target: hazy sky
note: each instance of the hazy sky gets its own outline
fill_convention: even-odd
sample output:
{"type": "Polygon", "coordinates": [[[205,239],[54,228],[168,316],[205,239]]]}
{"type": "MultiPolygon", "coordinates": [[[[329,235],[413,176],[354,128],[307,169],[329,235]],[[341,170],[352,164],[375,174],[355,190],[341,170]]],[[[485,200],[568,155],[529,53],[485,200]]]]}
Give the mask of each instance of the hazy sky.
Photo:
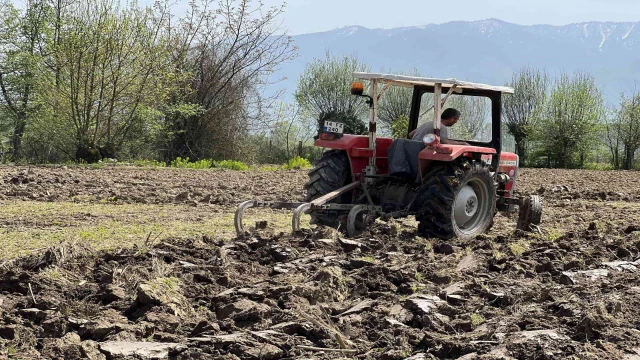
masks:
{"type": "MultiPolygon", "coordinates": [[[[422,25],[459,20],[472,21],[493,18],[524,25],[537,24],[563,25],[576,22],[593,21],[640,21],[640,0],[459,0],[453,1],[439,0],[288,0],[284,24],[292,35],[304,33],[324,31],[348,25],[360,25],[371,28],[387,28],[422,25]]],[[[281,4],[283,0],[264,0],[265,5],[281,4]]]]}

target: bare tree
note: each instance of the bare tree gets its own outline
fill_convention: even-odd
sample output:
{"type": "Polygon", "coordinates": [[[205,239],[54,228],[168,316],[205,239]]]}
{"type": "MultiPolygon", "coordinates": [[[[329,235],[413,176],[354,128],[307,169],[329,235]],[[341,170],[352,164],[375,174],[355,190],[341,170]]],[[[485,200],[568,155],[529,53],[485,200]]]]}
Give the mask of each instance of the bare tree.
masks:
{"type": "Polygon", "coordinates": [[[188,103],[202,108],[202,115],[193,115],[178,113],[168,117],[167,126],[171,134],[165,150],[165,157],[172,158],[177,156],[197,158],[206,157],[233,157],[237,154],[239,145],[247,135],[258,115],[268,101],[261,94],[262,87],[267,84],[267,78],[284,63],[297,54],[290,38],[280,30],[278,19],[284,11],[284,6],[266,8],[261,2],[246,0],[225,0],[215,3],[207,0],[191,3],[189,13],[167,27],[167,34],[174,49],[171,60],[174,70],[173,75],[177,83],[183,83],[171,95],[170,107],[176,109],[188,103]]]}
{"type": "Polygon", "coordinates": [[[461,112],[461,117],[459,121],[452,129],[452,136],[460,139],[484,141],[490,140],[490,123],[491,119],[490,114],[490,99],[483,97],[456,95],[451,97],[447,102],[446,107],[451,107],[456,109],[461,112]]]}
{"type": "Polygon", "coordinates": [[[547,74],[536,69],[530,68],[523,68],[513,73],[512,81],[506,85],[513,87],[515,91],[513,95],[508,95],[503,98],[503,120],[509,133],[513,136],[516,148],[516,152],[519,156],[521,165],[525,165],[527,152],[527,142],[532,134],[538,121],[545,102],[549,82],[547,74]]]}

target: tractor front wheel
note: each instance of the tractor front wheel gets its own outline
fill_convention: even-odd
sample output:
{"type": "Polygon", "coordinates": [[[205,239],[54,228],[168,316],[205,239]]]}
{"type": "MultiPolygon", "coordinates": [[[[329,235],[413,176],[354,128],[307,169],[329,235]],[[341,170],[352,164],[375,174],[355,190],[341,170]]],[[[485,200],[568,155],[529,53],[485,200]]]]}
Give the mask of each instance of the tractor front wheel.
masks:
{"type": "Polygon", "coordinates": [[[532,230],[534,226],[540,225],[542,214],[542,201],[538,195],[530,195],[522,200],[519,211],[519,217],[517,225],[517,229],[528,232],[532,230]]]}
{"type": "Polygon", "coordinates": [[[415,219],[419,222],[419,232],[429,236],[446,240],[456,237],[466,240],[472,239],[488,230],[492,224],[496,203],[496,191],[493,179],[488,168],[479,164],[474,165],[467,163],[465,167],[456,168],[453,164],[443,166],[429,173],[425,183],[420,187],[417,202],[418,208],[415,219]]]}
{"type": "MultiPolygon", "coordinates": [[[[305,184],[306,196],[305,201],[310,202],[317,198],[343,187],[351,182],[351,173],[349,160],[345,151],[339,150],[330,150],[325,152],[315,166],[309,173],[309,181],[305,184]]],[[[311,215],[311,222],[328,226],[337,226],[339,221],[337,213],[328,212],[324,213],[315,213],[311,215]]],[[[347,193],[330,202],[345,204],[344,203],[352,203],[351,193],[347,193]]]]}

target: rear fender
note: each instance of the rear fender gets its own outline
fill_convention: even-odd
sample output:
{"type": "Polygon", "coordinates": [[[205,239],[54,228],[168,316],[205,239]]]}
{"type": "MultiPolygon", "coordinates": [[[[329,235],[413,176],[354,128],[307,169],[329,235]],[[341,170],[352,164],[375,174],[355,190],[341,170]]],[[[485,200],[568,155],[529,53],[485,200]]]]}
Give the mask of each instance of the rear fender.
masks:
{"type": "MultiPolygon", "coordinates": [[[[325,140],[319,139],[315,141],[314,145],[320,147],[331,149],[337,149],[346,151],[351,165],[351,172],[354,177],[358,174],[363,174],[366,166],[368,166],[369,160],[373,153],[369,148],[369,136],[359,135],[344,134],[342,137],[334,140],[325,140]]],[[[388,171],[387,151],[393,140],[390,138],[376,138],[376,165],[378,174],[385,175],[388,171]]]]}
{"type": "Polygon", "coordinates": [[[436,147],[429,146],[422,150],[418,155],[421,172],[422,174],[429,169],[431,162],[435,161],[440,162],[450,162],[458,158],[463,157],[473,158],[479,154],[483,159],[496,154],[496,150],[492,148],[463,145],[458,145],[440,144],[436,147]]]}

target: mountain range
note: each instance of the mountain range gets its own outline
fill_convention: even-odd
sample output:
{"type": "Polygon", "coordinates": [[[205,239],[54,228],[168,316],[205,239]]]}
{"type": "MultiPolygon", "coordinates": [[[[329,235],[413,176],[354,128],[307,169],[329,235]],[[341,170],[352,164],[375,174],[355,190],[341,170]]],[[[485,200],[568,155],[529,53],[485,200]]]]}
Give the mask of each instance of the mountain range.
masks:
{"type": "Polygon", "coordinates": [[[372,72],[409,73],[416,70],[423,76],[458,79],[500,85],[510,80],[514,70],[527,65],[545,70],[553,77],[563,71],[570,73],[579,71],[591,73],[602,90],[609,105],[616,105],[622,92],[633,92],[640,83],[640,23],[598,22],[575,23],[563,26],[541,25],[524,26],[493,19],[471,22],[459,21],[421,26],[386,29],[371,29],[359,26],[349,26],[325,32],[297,35],[292,37],[300,55],[273,76],[286,78],[275,86],[286,89],[289,99],[295,91],[297,79],[309,62],[316,58],[323,58],[328,50],[334,55],[353,55],[368,65],[372,72]]]}

